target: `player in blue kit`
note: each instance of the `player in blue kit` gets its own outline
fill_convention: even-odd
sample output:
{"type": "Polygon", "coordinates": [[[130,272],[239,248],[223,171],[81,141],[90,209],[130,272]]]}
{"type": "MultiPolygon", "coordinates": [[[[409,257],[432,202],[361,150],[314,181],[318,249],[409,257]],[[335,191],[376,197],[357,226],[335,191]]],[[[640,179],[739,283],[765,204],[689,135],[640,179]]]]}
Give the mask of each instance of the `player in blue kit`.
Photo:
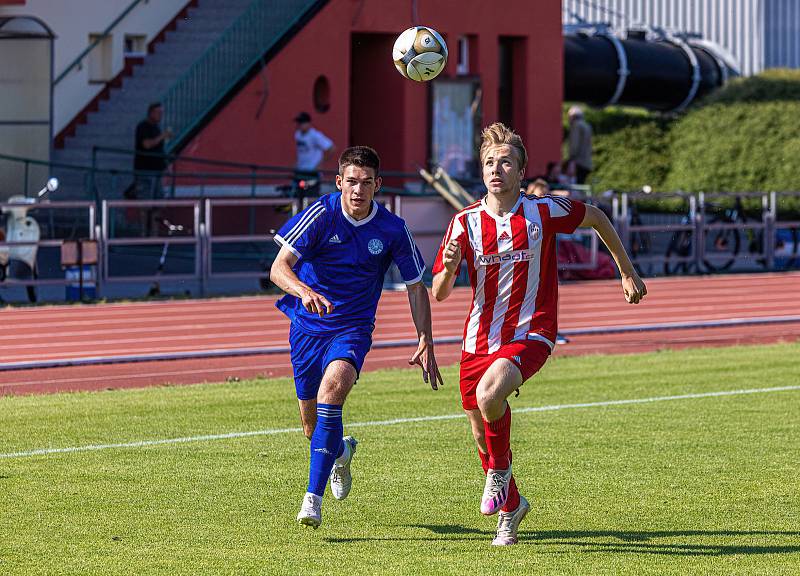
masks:
{"type": "Polygon", "coordinates": [[[311,442],[308,486],[297,520],[316,529],[321,524],[321,502],[329,478],[334,499],[346,499],[352,484],[350,466],[357,443],[353,437],[343,436],[342,407],[357,378],[370,347],[376,312],[385,274],[392,263],[396,264],[407,286],[412,316],[420,342],[409,363],[421,366],[424,379],[435,391],[442,382],[434,354],[428,293],[422,279],[425,268],[422,257],[402,219],[372,200],[381,184],[378,154],[370,147],[358,146],[345,149],[340,158],[336,186],[341,192],[324,196],[288,221],[274,237],[281,248],[271,269],[270,280],[287,294],[276,304],[291,320],[289,337],[293,370],[303,430],[311,442]]]}

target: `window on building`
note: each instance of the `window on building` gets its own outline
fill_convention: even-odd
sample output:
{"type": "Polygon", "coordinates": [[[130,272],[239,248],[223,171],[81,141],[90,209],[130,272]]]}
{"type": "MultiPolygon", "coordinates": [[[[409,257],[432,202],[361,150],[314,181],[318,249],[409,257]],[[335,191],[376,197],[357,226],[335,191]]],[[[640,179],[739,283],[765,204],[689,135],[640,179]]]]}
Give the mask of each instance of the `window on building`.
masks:
{"type": "Polygon", "coordinates": [[[478,73],[477,58],[478,52],[478,48],[477,44],[478,40],[477,36],[473,35],[466,35],[458,38],[457,47],[457,53],[451,56],[457,57],[456,74],[461,76],[468,75],[474,75],[478,73]]]}
{"type": "Polygon", "coordinates": [[[89,39],[90,46],[96,42],[98,44],[90,51],[88,56],[89,70],[89,82],[105,83],[110,80],[112,76],[112,52],[113,48],[112,35],[90,34],[89,39]]]}
{"type": "Polygon", "coordinates": [[[479,82],[474,79],[437,79],[432,82],[432,121],[431,142],[432,162],[443,167],[452,177],[473,177],[479,174],[477,154],[481,122],[481,91],[479,82]]]}
{"type": "Polygon", "coordinates": [[[141,56],[145,55],[147,50],[146,41],[146,35],[136,34],[126,34],[124,38],[124,56],[141,56]]]}
{"type": "Polygon", "coordinates": [[[322,75],[315,80],[313,87],[313,101],[315,110],[320,113],[326,113],[330,108],[330,85],[326,76],[322,75]]]}

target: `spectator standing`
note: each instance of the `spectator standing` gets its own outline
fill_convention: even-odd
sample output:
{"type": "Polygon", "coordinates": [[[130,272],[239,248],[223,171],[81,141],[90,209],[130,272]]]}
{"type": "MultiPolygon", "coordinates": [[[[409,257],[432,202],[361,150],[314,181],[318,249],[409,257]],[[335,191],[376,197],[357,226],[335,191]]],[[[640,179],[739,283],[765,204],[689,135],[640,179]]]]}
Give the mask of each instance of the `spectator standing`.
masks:
{"type": "Polygon", "coordinates": [[[161,196],[160,177],[167,164],[164,148],[165,141],[171,138],[173,132],[169,129],[162,131],[160,123],[163,116],[163,105],[159,102],[155,102],[148,106],[147,117],[137,125],[135,135],[135,151],[133,168],[136,173],[135,181],[136,185],[134,198],[143,197],[157,198],[161,196]]]}
{"type": "Polygon", "coordinates": [[[575,169],[576,183],[581,185],[585,183],[589,173],[593,170],[592,157],[592,129],[590,125],[584,118],[583,110],[578,106],[573,106],[568,110],[569,124],[568,146],[569,152],[567,164],[574,163],[575,169]]]}
{"type": "Polygon", "coordinates": [[[306,112],[300,112],[294,119],[297,128],[294,135],[296,148],[296,158],[294,184],[296,195],[301,201],[307,192],[318,190],[320,178],[319,170],[322,164],[332,157],[336,149],[333,141],[320,131],[312,126],[311,116],[306,112]],[[312,186],[301,186],[300,182],[314,181],[312,186]]]}

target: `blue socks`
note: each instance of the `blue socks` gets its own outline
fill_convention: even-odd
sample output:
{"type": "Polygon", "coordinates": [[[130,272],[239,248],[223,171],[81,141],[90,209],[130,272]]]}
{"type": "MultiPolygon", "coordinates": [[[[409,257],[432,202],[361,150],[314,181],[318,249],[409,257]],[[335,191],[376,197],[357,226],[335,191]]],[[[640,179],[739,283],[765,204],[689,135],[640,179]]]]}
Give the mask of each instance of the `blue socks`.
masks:
{"type": "Polygon", "coordinates": [[[317,422],[311,439],[310,452],[310,462],[308,491],[321,497],[324,493],[334,462],[344,451],[343,439],[342,406],[329,404],[317,404],[317,422]]]}

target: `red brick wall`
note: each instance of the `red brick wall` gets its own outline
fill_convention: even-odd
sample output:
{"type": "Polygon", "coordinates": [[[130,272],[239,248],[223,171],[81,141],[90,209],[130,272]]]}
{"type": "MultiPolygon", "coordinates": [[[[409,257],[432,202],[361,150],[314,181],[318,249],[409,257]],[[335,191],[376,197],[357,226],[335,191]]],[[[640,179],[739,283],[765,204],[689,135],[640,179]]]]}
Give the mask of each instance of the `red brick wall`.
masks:
{"type": "MultiPolygon", "coordinates": [[[[352,144],[370,144],[379,151],[385,169],[412,171],[427,161],[429,132],[429,86],[402,79],[393,67],[388,40],[412,24],[409,2],[364,2],[353,0],[331,0],[268,65],[264,74],[256,75],[186,147],[184,154],[243,162],[292,166],[295,159],[292,118],[302,109],[311,113],[316,127],[333,139],[339,149],[352,144]],[[330,83],[330,108],[325,114],[314,111],[311,88],[319,75],[326,75],[330,83]],[[370,38],[365,47],[373,52],[350,58],[354,38],[370,38]],[[353,105],[359,106],[357,117],[384,119],[382,124],[352,125],[353,105]],[[266,88],[267,98],[259,119],[255,117],[266,88]],[[363,69],[351,70],[354,61],[363,69]],[[365,37],[361,34],[387,35],[365,37]]],[[[525,76],[516,84],[525,88],[514,99],[515,116],[522,124],[513,127],[524,136],[530,157],[529,175],[541,172],[548,161],[560,158],[563,52],[560,3],[549,0],[505,0],[502,5],[482,0],[418,0],[419,23],[435,28],[447,38],[451,51],[447,73],[456,74],[456,37],[475,34],[478,53],[469,58],[476,63],[483,90],[483,120],[485,125],[497,119],[498,93],[498,37],[511,36],[523,38],[524,54],[514,60],[515,74],[525,76]]]]}

